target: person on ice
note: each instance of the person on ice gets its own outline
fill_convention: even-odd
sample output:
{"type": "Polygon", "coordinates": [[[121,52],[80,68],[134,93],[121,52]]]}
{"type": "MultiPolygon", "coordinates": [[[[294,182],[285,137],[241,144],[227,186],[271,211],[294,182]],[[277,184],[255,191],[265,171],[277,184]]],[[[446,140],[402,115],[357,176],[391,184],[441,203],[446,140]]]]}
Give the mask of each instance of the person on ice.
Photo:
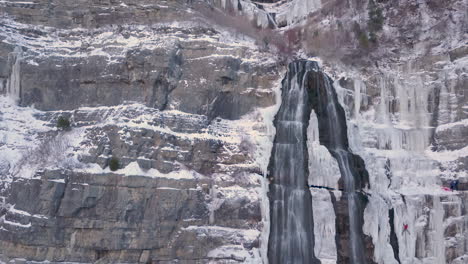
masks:
{"type": "Polygon", "coordinates": [[[454,186],[454,190],[457,190],[458,192],[459,188],[458,189],[459,180],[457,179],[455,179],[454,186]]]}
{"type": "Polygon", "coordinates": [[[458,190],[458,188],[459,180],[457,179],[455,179],[451,181],[450,186],[451,191],[458,190]]]}
{"type": "Polygon", "coordinates": [[[402,236],[406,231],[408,234],[410,234],[409,230],[408,229],[408,224],[404,223],[403,226],[402,236]]]}

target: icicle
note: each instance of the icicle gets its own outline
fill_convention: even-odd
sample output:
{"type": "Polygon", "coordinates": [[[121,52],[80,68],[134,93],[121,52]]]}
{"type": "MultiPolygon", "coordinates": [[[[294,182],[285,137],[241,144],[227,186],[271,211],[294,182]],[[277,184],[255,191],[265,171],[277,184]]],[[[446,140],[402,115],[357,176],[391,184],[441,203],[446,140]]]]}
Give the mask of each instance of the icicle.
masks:
{"type": "Polygon", "coordinates": [[[444,209],[440,200],[441,198],[438,196],[433,196],[433,208],[431,212],[430,227],[433,231],[433,239],[429,240],[431,243],[430,252],[427,252],[433,255],[436,260],[435,263],[446,263],[445,258],[445,247],[444,230],[445,230],[443,218],[444,218],[444,209]]]}
{"type": "Polygon", "coordinates": [[[321,6],[321,0],[295,0],[297,1],[292,1],[288,10],[287,11],[287,22],[289,25],[294,23],[302,19],[315,10],[319,9],[321,6]]]}
{"type": "Polygon", "coordinates": [[[20,67],[22,56],[22,50],[20,47],[16,47],[13,53],[11,53],[9,59],[10,59],[12,63],[10,75],[9,79],[7,80],[6,91],[7,95],[11,98],[16,102],[18,102],[21,98],[21,86],[20,71],[20,67]]]}
{"type": "Polygon", "coordinates": [[[209,216],[209,222],[210,224],[214,224],[215,220],[215,211],[220,208],[223,203],[224,203],[224,199],[220,199],[217,197],[218,195],[217,185],[213,185],[211,191],[210,189],[211,202],[208,207],[210,213],[209,216]]]}
{"type": "Polygon", "coordinates": [[[6,93],[6,89],[5,91],[6,88],[4,84],[4,79],[0,78],[0,94],[6,93]]]}
{"type": "Polygon", "coordinates": [[[362,100],[361,95],[363,88],[364,84],[361,79],[357,79],[354,83],[354,117],[356,120],[359,119],[359,114],[361,106],[361,102],[362,100]]]}

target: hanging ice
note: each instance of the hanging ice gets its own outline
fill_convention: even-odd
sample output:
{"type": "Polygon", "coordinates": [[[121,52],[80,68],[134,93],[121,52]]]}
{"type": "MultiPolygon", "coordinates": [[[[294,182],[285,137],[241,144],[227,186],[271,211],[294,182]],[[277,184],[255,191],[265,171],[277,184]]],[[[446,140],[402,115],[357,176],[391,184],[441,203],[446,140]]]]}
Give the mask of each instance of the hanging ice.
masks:
{"type": "Polygon", "coordinates": [[[9,58],[11,62],[11,69],[10,76],[7,81],[6,90],[7,95],[17,102],[20,100],[21,85],[20,72],[20,62],[21,64],[22,51],[20,47],[15,47],[14,52],[10,54],[9,58]]]}

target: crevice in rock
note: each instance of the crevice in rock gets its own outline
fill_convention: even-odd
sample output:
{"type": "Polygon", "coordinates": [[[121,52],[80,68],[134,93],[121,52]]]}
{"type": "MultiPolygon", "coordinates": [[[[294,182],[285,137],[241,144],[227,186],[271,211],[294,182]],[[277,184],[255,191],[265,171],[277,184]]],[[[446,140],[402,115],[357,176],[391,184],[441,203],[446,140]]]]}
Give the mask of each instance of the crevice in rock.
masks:
{"type": "Polygon", "coordinates": [[[399,248],[398,239],[395,232],[394,213],[394,208],[391,208],[389,211],[389,224],[391,229],[390,234],[390,243],[392,247],[394,254],[395,259],[399,262],[397,263],[401,263],[399,256],[399,248]]]}
{"type": "Polygon", "coordinates": [[[239,105],[239,96],[237,96],[230,91],[221,91],[217,96],[211,105],[210,109],[208,113],[208,118],[209,124],[217,117],[226,118],[224,119],[232,120],[239,115],[240,111],[236,109],[239,105]]]}
{"type": "Polygon", "coordinates": [[[153,83],[152,94],[150,101],[151,105],[161,111],[165,110],[168,104],[170,95],[177,87],[179,81],[182,75],[182,71],[181,66],[183,63],[183,59],[181,49],[182,48],[178,45],[172,52],[170,56],[169,61],[167,68],[162,71],[153,83]]]}
{"type": "MultiPolygon", "coordinates": [[[[441,91],[440,87],[438,87],[434,89],[434,91],[429,95],[432,96],[432,100],[429,99],[429,101],[433,101],[432,117],[431,121],[430,122],[430,126],[436,128],[439,124],[438,125],[439,121],[440,101],[440,95],[441,91]]],[[[430,138],[429,144],[431,145],[433,150],[436,150],[437,148],[436,136],[435,129],[432,129],[429,140],[430,138]]],[[[431,108],[427,110],[430,112],[431,108]]]]}
{"type": "Polygon", "coordinates": [[[53,210],[53,214],[54,216],[57,215],[58,211],[60,208],[62,201],[65,196],[65,192],[67,187],[68,181],[69,180],[65,179],[65,183],[58,183],[56,184],[56,188],[54,192],[52,201],[53,203],[53,207],[52,205],[53,210]]]}
{"type": "Polygon", "coordinates": [[[384,170],[385,168],[385,174],[388,180],[389,180],[389,184],[388,184],[387,188],[390,188],[392,184],[392,179],[393,177],[391,169],[391,163],[390,159],[387,159],[385,165],[384,170]]]}
{"type": "Polygon", "coordinates": [[[95,251],[95,260],[98,261],[104,259],[108,254],[109,253],[108,250],[104,250],[100,249],[95,251]]]}

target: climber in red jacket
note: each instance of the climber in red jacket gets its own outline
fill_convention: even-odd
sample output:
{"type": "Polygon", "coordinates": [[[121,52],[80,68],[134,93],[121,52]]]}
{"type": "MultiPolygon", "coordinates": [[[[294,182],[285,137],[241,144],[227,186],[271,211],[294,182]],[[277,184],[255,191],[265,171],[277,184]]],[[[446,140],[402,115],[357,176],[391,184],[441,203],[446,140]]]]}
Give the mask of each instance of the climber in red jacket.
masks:
{"type": "Polygon", "coordinates": [[[403,229],[402,236],[406,231],[409,235],[410,233],[408,229],[408,224],[404,223],[403,225],[403,229]]]}

